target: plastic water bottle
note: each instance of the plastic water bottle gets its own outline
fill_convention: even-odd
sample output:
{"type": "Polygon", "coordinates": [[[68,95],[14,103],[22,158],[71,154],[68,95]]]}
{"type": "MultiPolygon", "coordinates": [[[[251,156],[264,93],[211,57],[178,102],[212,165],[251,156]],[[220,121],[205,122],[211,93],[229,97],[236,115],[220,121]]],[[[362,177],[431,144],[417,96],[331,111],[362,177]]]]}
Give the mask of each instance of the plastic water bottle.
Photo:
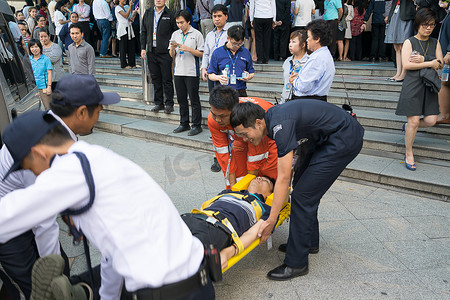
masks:
{"type": "Polygon", "coordinates": [[[294,64],[294,70],[296,73],[300,73],[299,72],[302,67],[300,61],[296,60],[294,64]]]}
{"type": "Polygon", "coordinates": [[[230,76],[229,65],[226,65],[225,69],[222,71],[222,75],[227,77],[228,78],[227,80],[227,84],[225,85],[228,85],[229,78],[230,76]]]}
{"type": "Polygon", "coordinates": [[[442,71],[441,80],[442,81],[447,82],[449,80],[449,76],[450,66],[449,64],[445,64],[443,67],[442,71]]]}

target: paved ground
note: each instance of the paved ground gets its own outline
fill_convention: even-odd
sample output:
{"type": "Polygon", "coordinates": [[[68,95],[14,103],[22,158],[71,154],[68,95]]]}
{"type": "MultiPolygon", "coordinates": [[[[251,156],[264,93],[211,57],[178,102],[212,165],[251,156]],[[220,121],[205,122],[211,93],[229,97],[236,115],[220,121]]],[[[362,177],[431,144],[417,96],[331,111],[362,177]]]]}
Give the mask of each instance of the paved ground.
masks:
{"type": "MultiPolygon", "coordinates": [[[[288,239],[288,224],[282,225],[273,235],[273,249],[267,250],[266,245],[260,246],[224,274],[224,281],[216,285],[217,299],[450,299],[450,203],[442,202],[379,188],[338,180],[324,197],[319,208],[321,242],[319,254],[310,255],[310,274],[287,282],[274,282],[266,279],[266,272],[282,263],[284,256],[275,249],[288,239]]],[[[97,132],[81,139],[107,147],[133,160],[145,169],[165,190],[181,213],[188,212],[224,188],[223,174],[210,172],[211,154],[139,140],[102,132],[97,132]]],[[[73,248],[70,237],[62,230],[61,238],[65,249],[70,257],[75,257],[72,272],[77,273],[86,268],[81,246],[73,248]]],[[[99,262],[99,254],[94,250],[93,261],[99,262]]]]}

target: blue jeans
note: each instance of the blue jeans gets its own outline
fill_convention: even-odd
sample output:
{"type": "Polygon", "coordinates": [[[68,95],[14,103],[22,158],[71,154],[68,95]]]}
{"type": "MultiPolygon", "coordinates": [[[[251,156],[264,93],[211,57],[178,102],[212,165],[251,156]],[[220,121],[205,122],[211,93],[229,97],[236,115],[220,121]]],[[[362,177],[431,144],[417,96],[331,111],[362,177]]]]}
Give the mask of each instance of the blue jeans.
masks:
{"type": "Polygon", "coordinates": [[[100,19],[98,20],[97,21],[97,25],[101,33],[102,39],[100,50],[100,55],[103,56],[107,55],[108,49],[109,39],[111,35],[111,26],[110,22],[106,19],[100,19]]]}

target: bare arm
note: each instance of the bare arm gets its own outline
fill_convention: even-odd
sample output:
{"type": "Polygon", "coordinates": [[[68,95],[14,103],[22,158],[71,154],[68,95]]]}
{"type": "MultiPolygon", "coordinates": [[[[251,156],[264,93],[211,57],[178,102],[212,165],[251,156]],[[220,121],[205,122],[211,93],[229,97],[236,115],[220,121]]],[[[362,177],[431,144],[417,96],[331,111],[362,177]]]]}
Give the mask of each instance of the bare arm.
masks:
{"type": "MultiPolygon", "coordinates": [[[[240,236],[240,240],[242,243],[244,247],[244,249],[248,247],[257,239],[258,239],[258,233],[260,229],[260,228],[264,221],[261,218],[258,222],[240,236]]],[[[228,266],[228,260],[236,254],[236,249],[233,245],[223,249],[220,253],[222,266],[222,270],[228,266]]]]}
{"type": "Polygon", "coordinates": [[[267,240],[276,224],[276,221],[281,210],[283,204],[288,195],[288,191],[290,183],[291,177],[291,172],[293,157],[293,150],[281,158],[278,158],[278,175],[275,186],[274,191],[274,196],[271,210],[269,218],[264,222],[259,231],[258,236],[261,237],[261,243],[263,243],[267,240]]]}
{"type": "Polygon", "coordinates": [[[338,20],[342,20],[341,19],[343,15],[343,8],[339,8],[338,11],[338,20]]]}
{"type": "MultiPolygon", "coordinates": [[[[415,55],[411,56],[412,52],[412,46],[410,41],[406,40],[403,45],[402,52],[402,63],[405,70],[417,70],[425,68],[432,68],[436,70],[440,68],[440,64],[438,60],[440,56],[442,62],[442,51],[439,57],[438,55],[436,55],[437,59],[430,61],[424,61],[424,57],[420,55],[415,55]]],[[[436,51],[440,50],[440,46],[439,43],[437,48],[436,46],[436,51]]]]}

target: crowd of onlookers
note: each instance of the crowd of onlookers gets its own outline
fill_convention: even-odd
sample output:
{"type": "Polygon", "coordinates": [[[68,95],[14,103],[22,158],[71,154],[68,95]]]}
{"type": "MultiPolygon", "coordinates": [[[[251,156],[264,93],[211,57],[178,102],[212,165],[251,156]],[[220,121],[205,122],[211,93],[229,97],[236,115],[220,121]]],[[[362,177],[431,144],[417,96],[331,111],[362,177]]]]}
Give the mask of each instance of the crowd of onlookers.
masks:
{"type": "MultiPolygon", "coordinates": [[[[306,33],[307,26],[312,20],[322,19],[328,30],[327,41],[320,41],[331,53],[333,60],[345,61],[367,59],[372,62],[394,60],[397,68],[396,74],[387,80],[397,82],[410,81],[414,70],[425,69],[440,70],[447,61],[449,56],[436,40],[440,32],[444,32],[441,41],[449,34],[449,29],[440,26],[448,26],[447,13],[448,3],[436,0],[253,0],[190,0],[175,3],[183,9],[171,10],[166,4],[166,0],[154,0],[154,6],[146,9],[141,23],[139,19],[139,0],[92,0],[90,4],[83,0],[53,0],[48,4],[43,0],[37,5],[27,0],[27,5],[16,14],[25,49],[28,48],[36,80],[45,106],[48,107],[52,87],[63,74],[62,63],[65,55],[69,56],[69,69],[70,73],[95,74],[95,55],[106,58],[120,55],[121,68],[136,68],[136,55],[146,60],[154,89],[154,103],[153,112],[163,111],[169,115],[174,109],[174,97],[175,91],[180,108],[180,125],[173,132],[189,131],[188,135],[195,135],[201,132],[201,107],[199,93],[199,80],[207,81],[210,93],[215,85],[221,84],[233,87],[241,97],[248,97],[246,83],[254,77],[253,63],[267,64],[270,58],[284,61],[284,82],[282,101],[303,97],[315,97],[323,101],[327,94],[311,85],[310,91],[301,91],[306,85],[293,88],[294,74],[308,61],[308,53],[313,52],[315,37],[306,33]],[[188,98],[192,108],[192,120],[190,120],[188,98]]],[[[408,116],[408,122],[404,129],[409,140],[407,144],[407,160],[412,162],[412,144],[418,127],[432,126],[437,122],[449,123],[448,82],[436,88],[432,98],[441,101],[441,115],[438,120],[439,108],[436,100],[431,111],[419,102],[413,116],[432,115],[436,117],[411,120],[411,112],[400,107],[396,113],[408,116]]],[[[405,97],[411,99],[409,86],[403,85],[401,100],[405,97]]],[[[438,75],[431,73],[430,83],[438,75]]],[[[416,82],[413,86],[417,88],[421,85],[416,82]]],[[[417,97],[423,99],[423,92],[417,97]]],[[[402,105],[411,108],[401,101],[402,105]]]]}

